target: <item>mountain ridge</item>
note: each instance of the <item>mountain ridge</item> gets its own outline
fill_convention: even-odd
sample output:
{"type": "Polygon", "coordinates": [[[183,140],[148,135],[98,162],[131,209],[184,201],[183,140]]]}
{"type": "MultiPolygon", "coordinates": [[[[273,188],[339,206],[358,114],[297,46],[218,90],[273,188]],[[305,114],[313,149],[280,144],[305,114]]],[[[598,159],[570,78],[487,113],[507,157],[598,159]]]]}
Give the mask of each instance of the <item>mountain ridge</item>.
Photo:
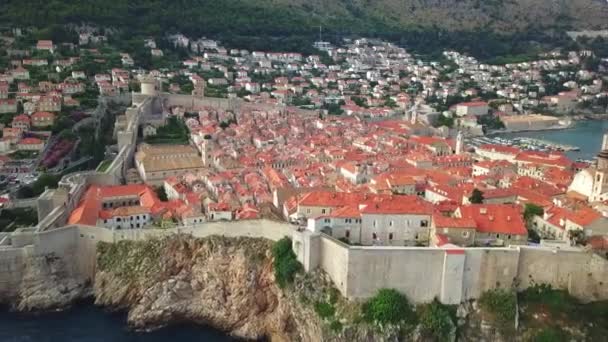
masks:
{"type": "Polygon", "coordinates": [[[279,31],[283,28],[285,32],[310,32],[317,25],[322,25],[334,30],[363,31],[374,28],[379,29],[408,30],[414,28],[436,28],[449,31],[467,31],[483,29],[499,33],[509,33],[535,29],[563,28],[572,29],[593,29],[608,28],[608,2],[597,0],[377,0],[341,0],[335,1],[313,0],[225,0],[220,3],[209,0],[178,0],[167,3],[160,0],[140,1],[117,0],[109,2],[97,2],[90,0],[43,1],[39,0],[7,0],[1,6],[3,19],[11,24],[36,25],[47,23],[57,24],[81,20],[112,24],[130,24],[124,19],[131,17],[157,25],[162,29],[170,28],[172,20],[175,28],[199,24],[201,30],[217,31],[223,28],[236,31],[245,20],[233,20],[244,16],[254,29],[256,25],[263,31],[270,28],[279,31]],[[290,17],[293,21],[285,20],[284,16],[290,17]]]}

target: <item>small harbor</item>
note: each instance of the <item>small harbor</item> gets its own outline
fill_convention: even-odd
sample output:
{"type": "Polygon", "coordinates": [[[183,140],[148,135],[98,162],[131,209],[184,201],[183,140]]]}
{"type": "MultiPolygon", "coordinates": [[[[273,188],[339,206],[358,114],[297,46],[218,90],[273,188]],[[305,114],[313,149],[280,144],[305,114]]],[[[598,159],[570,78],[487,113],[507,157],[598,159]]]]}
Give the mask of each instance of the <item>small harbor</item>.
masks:
{"type": "Polygon", "coordinates": [[[585,121],[576,121],[571,128],[564,130],[559,130],[535,132],[501,133],[483,137],[478,137],[469,139],[470,146],[478,146],[482,144],[495,144],[518,147],[528,150],[549,151],[561,151],[573,160],[591,161],[597,154],[602,141],[603,134],[608,131],[608,120],[587,120],[585,121]],[[546,146],[548,141],[554,149],[546,146]],[[523,140],[520,138],[528,138],[523,140]]]}
{"type": "Polygon", "coordinates": [[[491,137],[476,137],[468,139],[468,144],[475,147],[486,144],[492,144],[517,147],[526,150],[540,151],[544,152],[557,151],[563,152],[576,151],[580,151],[579,146],[558,143],[547,140],[528,137],[516,137],[510,138],[495,136],[491,137]]]}

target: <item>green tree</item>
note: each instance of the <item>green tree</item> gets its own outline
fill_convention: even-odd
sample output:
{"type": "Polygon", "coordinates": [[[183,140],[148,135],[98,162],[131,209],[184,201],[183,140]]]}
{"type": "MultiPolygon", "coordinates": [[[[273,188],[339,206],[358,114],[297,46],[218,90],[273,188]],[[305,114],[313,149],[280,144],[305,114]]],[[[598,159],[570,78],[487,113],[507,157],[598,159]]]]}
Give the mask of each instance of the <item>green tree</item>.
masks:
{"type": "Polygon", "coordinates": [[[397,324],[406,321],[410,321],[415,319],[414,313],[406,297],[394,289],[380,289],[376,295],[368,300],[362,307],[363,315],[366,320],[370,322],[377,322],[382,324],[389,323],[397,324]]]}
{"type": "Polygon", "coordinates": [[[454,118],[452,117],[448,117],[443,115],[439,115],[439,116],[433,125],[435,127],[448,126],[446,127],[452,128],[454,124],[454,118]]]}
{"type": "Polygon", "coordinates": [[[168,197],[166,193],[165,188],[162,186],[160,186],[155,188],[155,191],[159,199],[163,202],[164,202],[168,201],[168,197]]]}
{"type": "Polygon", "coordinates": [[[419,320],[422,328],[425,333],[434,337],[438,341],[444,341],[448,340],[451,333],[455,326],[447,307],[442,304],[435,299],[432,303],[424,306],[419,311],[419,320]]]}
{"type": "Polygon", "coordinates": [[[296,256],[292,249],[292,243],[291,239],[285,237],[277,242],[276,241],[272,248],[272,252],[274,260],[273,262],[275,274],[275,278],[279,287],[283,288],[292,283],[295,276],[301,269],[301,265],[297,260],[296,256]]]}
{"type": "Polygon", "coordinates": [[[533,227],[532,221],[535,216],[540,216],[542,217],[544,213],[544,209],[542,207],[532,203],[526,203],[524,207],[524,211],[523,216],[526,223],[527,228],[528,232],[528,239],[535,243],[540,243],[541,238],[537,231],[533,227]]]}
{"type": "Polygon", "coordinates": [[[524,219],[529,222],[530,220],[534,218],[534,216],[541,216],[544,214],[544,210],[542,207],[532,203],[526,203],[524,207],[524,219]]]}
{"type": "MultiPolygon", "coordinates": [[[[55,175],[44,173],[33,183],[29,187],[31,191],[26,191],[24,192],[30,195],[26,197],[33,197],[38,196],[44,192],[46,188],[56,188],[58,183],[61,178],[61,175],[55,175]]],[[[27,186],[23,188],[29,188],[27,186]]]]}
{"type": "Polygon", "coordinates": [[[483,192],[480,190],[476,188],[472,191],[470,198],[469,196],[469,201],[474,204],[479,204],[483,203],[484,199],[483,192]]]}
{"type": "Polygon", "coordinates": [[[315,312],[322,318],[329,318],[334,316],[335,312],[335,308],[330,303],[324,302],[316,302],[314,305],[315,312]]]}
{"type": "Polygon", "coordinates": [[[517,299],[515,293],[511,291],[500,289],[493,290],[490,290],[483,293],[479,300],[480,307],[492,316],[493,320],[500,324],[505,328],[511,325],[514,321],[516,314],[517,307],[516,303],[517,299]]]}
{"type": "Polygon", "coordinates": [[[559,327],[551,328],[553,327],[549,327],[543,329],[536,334],[532,340],[534,342],[566,342],[571,340],[567,333],[559,327]]]}

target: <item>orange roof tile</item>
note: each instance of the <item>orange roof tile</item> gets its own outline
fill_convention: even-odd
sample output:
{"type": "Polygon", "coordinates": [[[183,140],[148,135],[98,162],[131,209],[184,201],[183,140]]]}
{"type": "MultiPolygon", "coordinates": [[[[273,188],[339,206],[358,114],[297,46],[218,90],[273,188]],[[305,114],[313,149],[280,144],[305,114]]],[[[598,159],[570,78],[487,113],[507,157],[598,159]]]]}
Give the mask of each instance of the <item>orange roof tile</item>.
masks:
{"type": "Polygon", "coordinates": [[[459,217],[470,218],[476,222],[477,227],[477,231],[484,233],[495,233],[508,234],[525,235],[527,232],[522,216],[521,208],[517,206],[496,204],[474,204],[466,206],[461,206],[458,210],[460,214],[459,217]]]}

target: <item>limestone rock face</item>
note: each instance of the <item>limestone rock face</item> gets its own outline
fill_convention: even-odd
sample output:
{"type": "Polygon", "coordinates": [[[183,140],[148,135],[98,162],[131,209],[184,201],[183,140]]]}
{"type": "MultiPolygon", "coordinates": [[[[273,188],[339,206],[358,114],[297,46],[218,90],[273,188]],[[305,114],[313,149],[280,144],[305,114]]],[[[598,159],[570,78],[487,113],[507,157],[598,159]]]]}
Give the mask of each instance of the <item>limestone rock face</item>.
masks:
{"type": "MultiPolygon", "coordinates": [[[[51,254],[44,256],[24,256],[15,262],[15,276],[10,278],[10,284],[0,282],[0,303],[9,303],[17,311],[41,311],[63,308],[82,298],[93,296],[97,305],[113,310],[128,311],[128,323],[133,329],[150,330],[181,321],[187,321],[211,326],[234,336],[249,339],[267,338],[272,341],[335,342],[368,342],[429,341],[420,326],[413,326],[411,331],[403,331],[400,326],[377,326],[359,321],[360,303],[339,297],[334,304],[341,312],[331,319],[322,319],[315,310],[315,303],[331,301],[333,285],[328,276],[320,270],[298,274],[294,282],[286,289],[279,288],[275,280],[271,252],[272,241],[252,238],[227,238],[215,236],[199,239],[188,236],[177,235],[160,240],[128,241],[97,245],[97,267],[94,275],[77,274],[70,258],[59,258],[51,254]],[[94,282],[78,281],[94,276],[94,282]]],[[[524,340],[514,334],[506,336],[480,315],[475,303],[464,303],[457,310],[459,341],[493,341],[524,340]]]]}
{"type": "Polygon", "coordinates": [[[44,256],[34,256],[25,258],[24,263],[22,276],[19,280],[20,284],[11,297],[5,299],[15,310],[22,311],[42,311],[54,309],[61,309],[69,306],[75,301],[90,295],[90,285],[85,281],[79,281],[69,269],[66,262],[62,259],[51,254],[44,256]]]}
{"type": "Polygon", "coordinates": [[[288,341],[312,338],[302,325],[296,324],[289,300],[275,284],[270,249],[272,242],[261,239],[228,239],[217,237],[198,239],[187,237],[175,237],[170,239],[137,243],[129,242],[129,247],[112,246],[113,250],[104,251],[100,248],[99,269],[95,277],[94,290],[96,304],[113,308],[128,310],[128,323],[136,329],[149,329],[184,320],[206,324],[243,338],[254,339],[269,337],[274,341],[288,341]],[[116,257],[120,260],[109,260],[116,257]]]}

